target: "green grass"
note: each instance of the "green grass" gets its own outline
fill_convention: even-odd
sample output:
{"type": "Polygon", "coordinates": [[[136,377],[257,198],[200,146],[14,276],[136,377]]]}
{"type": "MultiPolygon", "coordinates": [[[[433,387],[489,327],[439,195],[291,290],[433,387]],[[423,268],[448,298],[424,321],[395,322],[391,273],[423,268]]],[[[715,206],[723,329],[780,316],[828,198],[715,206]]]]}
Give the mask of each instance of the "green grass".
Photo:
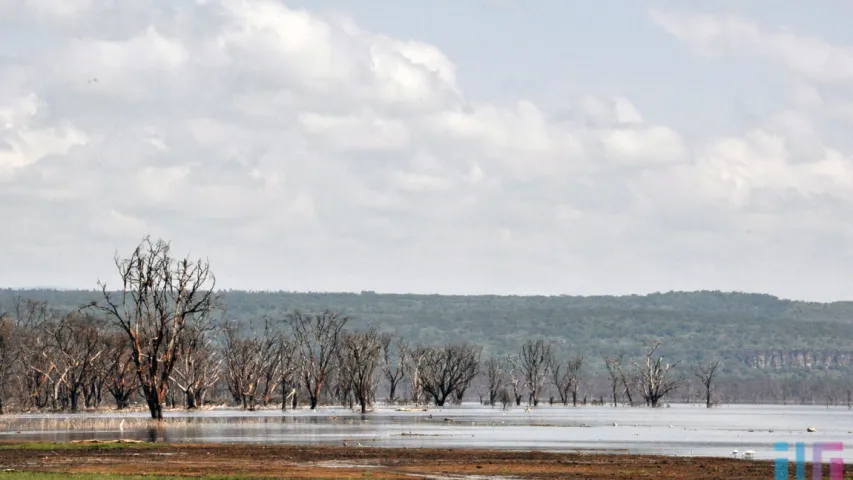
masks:
{"type": "Polygon", "coordinates": [[[0,444],[0,450],[23,450],[46,451],[55,451],[59,450],[63,451],[72,450],[108,450],[112,449],[161,448],[167,445],[152,443],[132,443],[114,442],[92,443],[50,442],[28,442],[26,443],[4,443],[0,444]]]}

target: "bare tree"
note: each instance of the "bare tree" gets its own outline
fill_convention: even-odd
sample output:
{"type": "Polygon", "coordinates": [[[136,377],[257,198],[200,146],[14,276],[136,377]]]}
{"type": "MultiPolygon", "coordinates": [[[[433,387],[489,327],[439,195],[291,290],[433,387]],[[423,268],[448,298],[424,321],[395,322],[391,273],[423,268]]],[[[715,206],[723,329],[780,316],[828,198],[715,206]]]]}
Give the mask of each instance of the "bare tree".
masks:
{"type": "Polygon", "coordinates": [[[679,363],[664,363],[664,357],[662,356],[655,358],[654,355],[657,350],[663,343],[659,341],[654,341],[646,345],[642,363],[636,364],[638,375],[638,379],[641,383],[642,389],[642,394],[646,404],[654,408],[658,406],[659,402],[664,396],[680,387],[684,382],[684,377],[680,376],[675,378],[670,378],[670,370],[679,363]]]}
{"type": "Polygon", "coordinates": [[[283,353],[282,348],[286,346],[283,337],[283,333],[276,329],[274,322],[268,318],[264,320],[264,330],[261,340],[260,363],[260,391],[262,403],[266,407],[271,401],[273,395],[282,379],[281,370],[283,363],[281,357],[283,353]]]}
{"type": "Polygon", "coordinates": [[[379,333],[372,329],[364,332],[347,333],[343,335],[339,353],[340,367],[339,371],[344,381],[348,383],[351,391],[361,408],[361,413],[366,413],[367,409],[375,395],[375,391],[377,387],[375,372],[382,360],[383,338],[379,333]]]}
{"type": "Polygon", "coordinates": [[[20,352],[19,345],[16,341],[16,334],[14,320],[5,312],[0,312],[0,415],[4,414],[6,401],[12,381],[15,375],[13,370],[17,363],[19,352],[20,352]]]}
{"type": "Polygon", "coordinates": [[[213,345],[213,339],[209,333],[213,328],[212,322],[206,321],[202,323],[197,323],[184,330],[179,343],[179,359],[175,366],[171,379],[173,383],[184,395],[187,409],[195,409],[203,404],[206,392],[218,382],[220,373],[221,359],[213,345]]]}
{"type": "Polygon", "coordinates": [[[405,367],[407,363],[408,345],[402,337],[394,340],[390,334],[385,333],[381,335],[382,349],[382,361],[381,368],[383,373],[389,384],[389,404],[393,404],[396,399],[396,393],[398,386],[405,376],[405,367]]]}
{"type": "Polygon", "coordinates": [[[507,362],[508,368],[507,372],[512,390],[512,394],[513,400],[516,406],[521,405],[524,391],[524,385],[522,374],[522,369],[520,365],[520,358],[516,355],[509,355],[507,358],[507,362]]]}
{"type": "Polygon", "coordinates": [[[529,391],[529,398],[528,403],[536,407],[539,402],[539,397],[547,376],[549,365],[553,364],[553,355],[551,343],[538,338],[538,340],[528,340],[522,345],[520,358],[522,367],[525,377],[525,385],[529,391]]]}
{"type": "Polygon", "coordinates": [[[286,410],[288,400],[292,400],[295,409],[299,374],[302,367],[301,363],[301,359],[298,354],[296,341],[286,335],[282,334],[279,338],[280,344],[279,350],[280,354],[279,356],[280,366],[279,370],[280,376],[280,386],[282,393],[282,410],[286,410]]]}
{"type": "Polygon", "coordinates": [[[424,391],[432,396],[437,406],[443,406],[450,395],[466,388],[477,374],[479,370],[480,347],[467,344],[450,344],[443,347],[426,348],[424,357],[422,378],[424,391]]]}
{"type": "Polygon", "coordinates": [[[499,357],[492,357],[487,360],[486,365],[485,373],[488,391],[488,405],[494,406],[499,399],[500,394],[504,390],[505,372],[504,362],[499,357]]]}
{"type": "Polygon", "coordinates": [[[557,390],[561,401],[564,405],[568,405],[570,393],[573,406],[577,406],[577,401],[578,391],[581,380],[581,371],[584,358],[582,354],[571,359],[564,363],[555,362],[551,370],[552,379],[557,390]]]}
{"type": "Polygon", "coordinates": [[[613,404],[614,407],[618,406],[618,388],[621,378],[621,365],[623,360],[624,354],[621,354],[617,356],[606,356],[602,355],[609,377],[613,404]]]}
{"type": "Polygon", "coordinates": [[[132,351],[127,336],[122,332],[114,332],[106,335],[104,339],[104,354],[106,374],[106,385],[107,389],[113,397],[116,404],[116,408],[120,410],[128,407],[131,399],[138,389],[138,378],[132,358],[132,351]]]}
{"type": "Polygon", "coordinates": [[[720,361],[718,358],[704,362],[700,362],[696,367],[693,373],[699,379],[705,390],[705,402],[707,408],[711,408],[713,404],[712,401],[713,383],[720,361]]]}
{"type": "Polygon", "coordinates": [[[423,395],[423,365],[429,351],[427,347],[419,346],[408,351],[406,358],[406,369],[410,378],[411,388],[411,401],[416,405],[421,403],[423,395]]]}
{"type": "Polygon", "coordinates": [[[244,409],[253,410],[258,389],[261,378],[261,352],[262,340],[255,335],[248,338],[242,337],[236,325],[229,321],[224,326],[223,356],[225,361],[226,379],[226,385],[234,400],[244,409]]]}
{"type": "Polygon", "coordinates": [[[60,397],[59,392],[62,388],[64,399],[61,403],[70,407],[71,411],[76,412],[79,408],[79,399],[85,382],[88,377],[93,361],[102,354],[100,338],[102,327],[96,324],[96,320],[92,317],[81,313],[72,312],[48,324],[49,345],[51,349],[51,362],[57,375],[55,383],[55,397],[60,397]]]}
{"type": "Polygon", "coordinates": [[[343,329],[349,318],[331,310],[326,310],[316,314],[305,314],[296,310],[287,316],[290,324],[302,358],[303,371],[302,376],[309,398],[310,407],[313,411],[317,406],[325,383],[328,378],[339,347],[343,329]]]}
{"type": "Polygon", "coordinates": [[[503,388],[500,392],[499,397],[500,402],[503,410],[508,410],[510,405],[513,401],[513,400],[507,388],[503,388]]]}
{"type": "Polygon", "coordinates": [[[219,296],[214,292],[215,278],[206,261],[191,261],[188,257],[180,260],[172,257],[169,243],[163,240],[152,241],[150,237],[146,237],[126,260],[116,256],[115,261],[121,281],[121,289],[117,295],[107,290],[107,285],[99,282],[103,297],[102,303],[92,303],[106,314],[129,338],[134,362],[142,391],[153,419],[163,420],[162,409],[172,372],[180,356],[180,341],[185,330],[194,323],[203,323],[219,306],[219,296]]]}

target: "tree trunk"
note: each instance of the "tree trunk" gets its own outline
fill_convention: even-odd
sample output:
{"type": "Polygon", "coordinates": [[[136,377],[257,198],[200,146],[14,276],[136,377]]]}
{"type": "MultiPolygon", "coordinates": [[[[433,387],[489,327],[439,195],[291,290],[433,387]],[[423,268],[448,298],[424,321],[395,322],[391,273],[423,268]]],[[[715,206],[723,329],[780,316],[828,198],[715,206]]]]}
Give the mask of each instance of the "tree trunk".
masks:
{"type": "Polygon", "coordinates": [[[160,421],[163,419],[162,408],[163,401],[166,393],[165,389],[159,390],[152,386],[147,388],[143,387],[143,391],[152,419],[160,421]]]}
{"type": "Polygon", "coordinates": [[[393,405],[395,401],[397,382],[391,381],[389,387],[389,404],[393,405]]]}
{"type": "Polygon", "coordinates": [[[711,393],[710,388],[707,388],[706,386],[706,406],[707,408],[711,408],[712,407],[711,398],[711,393]]]}
{"type": "Polygon", "coordinates": [[[186,407],[189,411],[197,408],[196,400],[196,396],[192,389],[185,390],[186,403],[186,407]]]}
{"type": "Polygon", "coordinates": [[[77,389],[76,389],[69,391],[70,395],[70,402],[71,410],[72,412],[76,412],[78,411],[79,401],[79,393],[77,389]]]}

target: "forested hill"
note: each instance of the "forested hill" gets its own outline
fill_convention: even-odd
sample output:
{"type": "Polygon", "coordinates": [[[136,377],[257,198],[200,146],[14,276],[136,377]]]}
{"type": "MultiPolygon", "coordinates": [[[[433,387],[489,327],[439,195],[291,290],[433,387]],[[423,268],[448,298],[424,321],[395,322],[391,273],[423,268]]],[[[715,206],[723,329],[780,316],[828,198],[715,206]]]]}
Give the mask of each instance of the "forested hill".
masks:
{"type": "MultiPolygon", "coordinates": [[[[622,352],[633,354],[643,339],[659,338],[667,342],[664,352],[669,358],[691,361],[717,356],[724,360],[728,373],[746,375],[771,372],[786,375],[826,369],[839,371],[853,369],[853,302],[817,303],[784,300],[769,295],[719,292],[715,291],[662,293],[639,296],[464,296],[360,293],[303,293],[226,291],[224,295],[228,317],[243,323],[268,316],[281,318],[290,309],[314,310],[332,308],[351,316],[353,328],[375,326],[395,333],[415,342],[440,343],[465,339],[483,345],[486,354],[514,353],[525,339],[536,337],[551,338],[565,353],[585,353],[588,357],[622,352]]],[[[45,300],[55,307],[76,307],[99,297],[97,291],[0,290],[0,310],[10,310],[15,297],[45,300]]]]}

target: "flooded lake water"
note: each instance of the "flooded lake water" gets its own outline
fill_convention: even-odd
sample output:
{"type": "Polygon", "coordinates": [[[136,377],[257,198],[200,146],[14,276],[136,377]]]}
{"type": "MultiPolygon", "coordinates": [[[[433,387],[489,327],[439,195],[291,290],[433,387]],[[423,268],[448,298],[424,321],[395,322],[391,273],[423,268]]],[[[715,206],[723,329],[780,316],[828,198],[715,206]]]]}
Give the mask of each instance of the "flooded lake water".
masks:
{"type": "Polygon", "coordinates": [[[430,409],[426,412],[407,412],[385,407],[364,415],[345,409],[325,408],[315,412],[306,409],[293,411],[265,410],[250,412],[235,410],[208,410],[190,413],[169,412],[162,428],[152,429],[146,413],[53,415],[10,415],[2,417],[0,440],[51,441],[129,439],[197,443],[222,442],[296,444],[304,443],[390,447],[450,447],[566,451],[590,450],[617,453],[635,453],[692,456],[729,456],[733,450],[753,450],[756,458],[771,459],[786,454],[774,452],[774,442],[791,442],[789,458],[794,459],[794,442],[806,442],[806,461],[812,461],[812,445],[816,442],[851,442],[850,449],[840,453],[824,453],[825,458],[842,456],[847,464],[853,462],[853,412],[844,407],[757,405],[727,405],[708,409],[698,405],[674,405],[670,408],[585,407],[541,406],[526,412],[522,406],[506,411],[468,404],[461,406],[430,409]],[[807,426],[815,426],[816,432],[806,433],[807,426]]]}

